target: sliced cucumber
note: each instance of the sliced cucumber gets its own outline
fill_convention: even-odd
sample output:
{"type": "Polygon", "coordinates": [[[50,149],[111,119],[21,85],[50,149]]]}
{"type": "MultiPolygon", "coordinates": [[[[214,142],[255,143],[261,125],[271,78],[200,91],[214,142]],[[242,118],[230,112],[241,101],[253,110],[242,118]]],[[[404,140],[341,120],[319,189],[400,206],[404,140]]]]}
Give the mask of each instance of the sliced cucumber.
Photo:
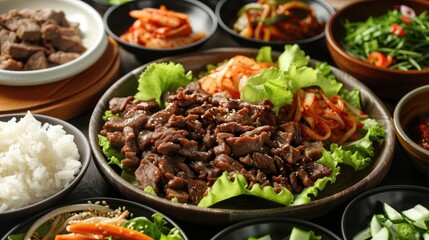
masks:
{"type": "Polygon", "coordinates": [[[415,221],[427,219],[429,218],[429,210],[425,207],[419,204],[418,204],[412,208],[402,211],[402,214],[407,218],[413,221],[415,221]]]}
{"type": "Polygon", "coordinates": [[[364,240],[371,239],[372,235],[371,234],[371,229],[372,228],[368,227],[364,229],[359,232],[354,236],[352,240],[364,240]]]}
{"type": "Polygon", "coordinates": [[[379,221],[376,215],[373,215],[373,216],[370,223],[371,236],[374,236],[381,230],[382,226],[379,221]]]}
{"type": "Polygon", "coordinates": [[[423,219],[419,220],[412,222],[412,225],[418,229],[419,230],[424,232],[428,230],[425,220],[426,219],[423,219]]]}
{"type": "Polygon", "coordinates": [[[383,208],[384,212],[388,219],[394,223],[403,222],[404,220],[404,219],[401,214],[392,207],[386,203],[383,203],[383,208]]]}
{"type": "Polygon", "coordinates": [[[299,228],[293,227],[289,240],[310,240],[311,238],[311,233],[308,231],[303,230],[299,228]]]}
{"type": "Polygon", "coordinates": [[[380,231],[375,235],[373,236],[372,240],[389,240],[390,233],[388,228],[386,227],[382,227],[380,231]]]}

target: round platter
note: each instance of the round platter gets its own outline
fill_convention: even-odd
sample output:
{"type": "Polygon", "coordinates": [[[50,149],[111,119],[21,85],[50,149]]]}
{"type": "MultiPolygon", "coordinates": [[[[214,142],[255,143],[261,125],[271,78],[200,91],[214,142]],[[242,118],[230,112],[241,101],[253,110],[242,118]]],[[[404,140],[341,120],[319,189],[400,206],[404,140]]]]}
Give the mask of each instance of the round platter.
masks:
{"type": "MultiPolygon", "coordinates": [[[[151,63],[148,63],[127,74],[110,87],[100,99],[91,117],[89,128],[89,137],[95,161],[101,173],[110,184],[128,198],[137,201],[142,202],[162,211],[170,213],[181,220],[203,224],[214,224],[235,222],[245,219],[268,216],[285,216],[303,218],[315,218],[325,214],[346,200],[379,184],[389,169],[394,152],[395,138],[391,116],[386,108],[379,98],[370,91],[367,87],[351,76],[333,67],[333,72],[346,89],[360,88],[363,109],[371,117],[379,121],[384,127],[386,131],[385,143],[377,148],[377,153],[369,167],[361,171],[355,171],[350,168],[342,167],[336,182],[328,186],[322,191],[310,203],[301,205],[285,207],[275,207],[265,204],[255,203],[255,199],[247,200],[240,198],[223,205],[211,208],[203,208],[188,204],[181,204],[151,195],[132,185],[120,177],[120,173],[108,164],[98,144],[98,134],[103,125],[102,117],[107,109],[109,100],[113,97],[133,96],[137,91],[137,80],[141,72],[151,63]]],[[[218,48],[191,54],[157,60],[154,62],[170,62],[181,63],[185,69],[190,70],[195,74],[206,69],[207,63],[215,64],[236,55],[243,55],[253,57],[257,54],[257,49],[243,48],[218,48]]],[[[310,63],[315,64],[314,59],[310,63]]],[[[278,57],[278,53],[273,57],[278,57]]]]}

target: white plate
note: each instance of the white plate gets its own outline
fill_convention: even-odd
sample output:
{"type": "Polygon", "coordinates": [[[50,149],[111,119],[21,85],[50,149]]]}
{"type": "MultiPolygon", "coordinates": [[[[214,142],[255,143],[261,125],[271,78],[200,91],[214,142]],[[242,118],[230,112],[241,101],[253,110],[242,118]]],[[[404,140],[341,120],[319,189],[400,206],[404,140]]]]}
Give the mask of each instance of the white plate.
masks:
{"type": "Polygon", "coordinates": [[[0,14],[6,13],[12,9],[22,9],[26,8],[31,9],[49,8],[58,11],[64,11],[67,21],[80,23],[80,29],[83,35],[82,43],[87,49],[81,56],[74,60],[64,64],[46,69],[29,71],[18,71],[0,70],[0,84],[14,86],[27,86],[44,84],[59,81],[78,74],[84,71],[98,60],[104,52],[107,46],[108,41],[106,36],[102,19],[98,12],[85,2],[78,0],[0,0],[0,14]]]}

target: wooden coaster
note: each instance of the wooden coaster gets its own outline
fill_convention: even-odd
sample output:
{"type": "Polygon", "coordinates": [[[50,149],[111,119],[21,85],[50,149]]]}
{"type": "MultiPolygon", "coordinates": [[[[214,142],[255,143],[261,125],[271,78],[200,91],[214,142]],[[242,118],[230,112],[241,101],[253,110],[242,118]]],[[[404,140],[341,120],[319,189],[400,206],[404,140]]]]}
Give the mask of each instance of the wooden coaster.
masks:
{"type": "Polygon", "coordinates": [[[25,87],[19,86],[0,86],[0,114],[23,112],[30,110],[33,113],[38,113],[60,118],[64,120],[68,120],[85,112],[93,108],[104,91],[117,79],[120,69],[121,61],[118,44],[113,39],[109,38],[109,44],[105,52],[99,61],[82,73],[74,77],[59,82],[42,85],[25,87]]]}

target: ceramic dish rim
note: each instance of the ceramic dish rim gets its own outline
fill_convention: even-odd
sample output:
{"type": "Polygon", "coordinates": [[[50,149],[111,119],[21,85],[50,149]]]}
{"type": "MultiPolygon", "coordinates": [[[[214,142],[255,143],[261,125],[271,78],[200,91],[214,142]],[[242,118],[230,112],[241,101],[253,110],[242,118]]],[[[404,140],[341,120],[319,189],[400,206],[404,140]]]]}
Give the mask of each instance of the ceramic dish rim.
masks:
{"type": "MultiPolygon", "coordinates": [[[[104,25],[101,17],[98,12],[84,1],[64,0],[54,0],[60,4],[64,4],[64,7],[71,6],[82,9],[86,13],[85,15],[92,19],[92,23],[96,25],[95,29],[87,32],[93,32],[91,35],[97,36],[91,46],[77,58],[69,62],[60,65],[38,70],[24,71],[0,70],[2,77],[0,77],[0,84],[11,86],[32,86],[60,81],[82,72],[88,68],[93,64],[101,57],[108,45],[108,40],[104,30],[104,25]],[[74,68],[74,71],[63,71],[70,68],[74,68]]],[[[45,4],[52,2],[49,0],[33,0],[33,5],[40,3],[45,4]]],[[[14,0],[9,0],[1,4],[6,4],[9,2],[14,2],[14,0]]]]}

